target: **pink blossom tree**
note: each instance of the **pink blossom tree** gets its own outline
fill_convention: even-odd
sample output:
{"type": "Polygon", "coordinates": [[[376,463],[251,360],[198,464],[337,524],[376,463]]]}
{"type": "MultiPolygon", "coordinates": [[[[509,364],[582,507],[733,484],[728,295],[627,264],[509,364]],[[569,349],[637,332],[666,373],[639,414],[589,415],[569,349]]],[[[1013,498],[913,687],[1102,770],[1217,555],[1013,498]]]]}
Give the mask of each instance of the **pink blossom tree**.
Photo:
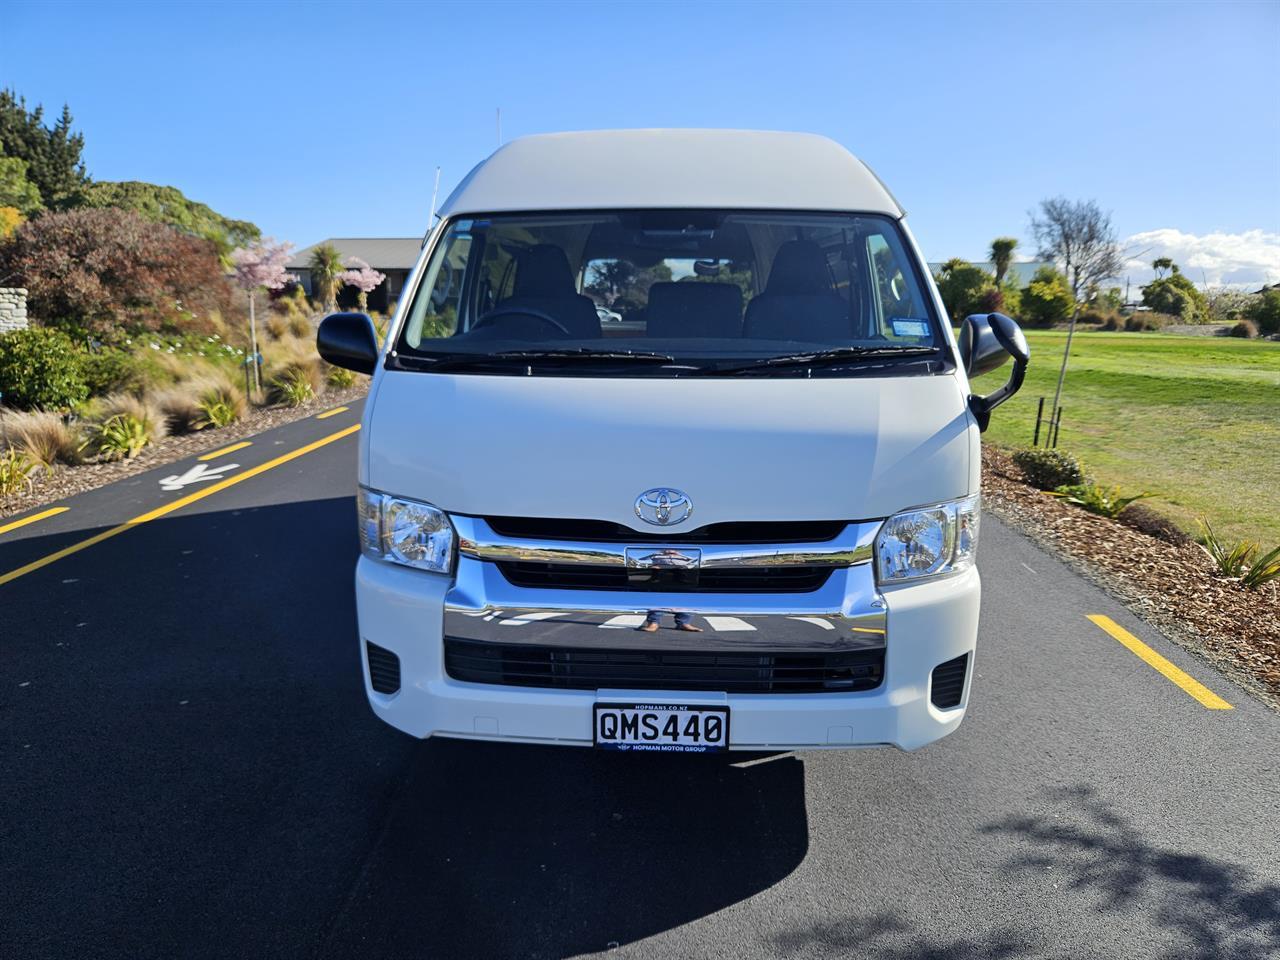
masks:
{"type": "Polygon", "coordinates": [[[246,247],[233,250],[231,258],[237,284],[248,292],[250,309],[250,331],[254,390],[261,389],[256,332],[255,295],[258,288],[279,289],[291,282],[297,282],[296,275],[288,273],[285,268],[294,246],[289,243],[275,243],[271,237],[246,247]]]}
{"type": "Polygon", "coordinates": [[[359,258],[351,257],[346,260],[345,265],[349,268],[338,275],[340,284],[357,287],[358,292],[358,303],[361,312],[367,312],[367,295],[385,280],[385,274],[381,273],[359,258]]]}

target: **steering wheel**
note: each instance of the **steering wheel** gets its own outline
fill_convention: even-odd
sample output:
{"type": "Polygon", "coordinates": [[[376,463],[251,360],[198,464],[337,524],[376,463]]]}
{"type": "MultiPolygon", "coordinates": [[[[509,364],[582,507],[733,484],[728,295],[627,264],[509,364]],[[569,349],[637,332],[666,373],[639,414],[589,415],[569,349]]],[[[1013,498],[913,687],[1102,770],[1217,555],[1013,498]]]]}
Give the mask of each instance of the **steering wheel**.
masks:
{"type": "Polygon", "coordinates": [[[522,307],[517,305],[505,306],[500,305],[484,315],[471,327],[473,331],[492,324],[499,319],[515,315],[527,316],[554,328],[563,334],[567,338],[572,338],[572,334],[561,322],[545,312],[531,307],[522,307]]]}

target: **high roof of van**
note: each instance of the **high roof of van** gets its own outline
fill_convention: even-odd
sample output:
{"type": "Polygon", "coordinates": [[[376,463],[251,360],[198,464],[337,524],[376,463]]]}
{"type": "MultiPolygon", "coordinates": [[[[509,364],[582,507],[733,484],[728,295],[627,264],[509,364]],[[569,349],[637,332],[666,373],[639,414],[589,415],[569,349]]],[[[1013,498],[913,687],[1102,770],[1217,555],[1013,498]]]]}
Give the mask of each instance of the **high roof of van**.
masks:
{"type": "Polygon", "coordinates": [[[868,167],[835,141],[813,134],[780,132],[682,129],[654,129],[561,133],[529,136],[506,143],[472,170],[438,210],[443,217],[474,213],[630,208],[712,208],[858,212],[904,215],[894,198],[868,167]]]}

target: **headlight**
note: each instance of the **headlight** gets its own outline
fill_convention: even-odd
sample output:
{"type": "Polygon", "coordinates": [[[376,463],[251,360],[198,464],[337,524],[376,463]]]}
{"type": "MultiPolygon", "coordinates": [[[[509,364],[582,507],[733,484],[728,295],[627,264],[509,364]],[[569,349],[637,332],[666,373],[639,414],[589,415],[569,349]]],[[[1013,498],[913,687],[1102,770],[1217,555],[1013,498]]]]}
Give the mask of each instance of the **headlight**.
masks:
{"type": "Polygon", "coordinates": [[[432,505],[387,495],[361,488],[358,494],[358,519],[361,548],[364,555],[436,573],[448,574],[452,572],[455,547],[455,534],[447,515],[432,505]]]}
{"type": "Polygon", "coordinates": [[[885,521],[876,540],[876,563],[878,580],[882,585],[936,577],[965,570],[973,565],[978,540],[980,499],[977,495],[965,499],[900,513],[885,521]]]}

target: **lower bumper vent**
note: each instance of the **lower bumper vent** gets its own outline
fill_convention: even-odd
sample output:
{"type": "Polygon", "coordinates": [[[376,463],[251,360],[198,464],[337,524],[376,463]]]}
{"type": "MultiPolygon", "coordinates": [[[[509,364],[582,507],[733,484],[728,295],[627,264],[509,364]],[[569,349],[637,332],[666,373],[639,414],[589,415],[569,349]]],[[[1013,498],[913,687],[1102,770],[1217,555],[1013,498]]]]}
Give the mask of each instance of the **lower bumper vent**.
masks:
{"type": "Polygon", "coordinates": [[[937,666],[932,672],[931,701],[935,707],[944,709],[956,707],[961,703],[969,655],[967,653],[937,666]]]}
{"type": "Polygon", "coordinates": [[[400,688],[400,661],[395,653],[370,642],[366,641],[366,651],[372,688],[377,692],[383,694],[395,694],[400,688]]]}
{"type": "Polygon", "coordinates": [[[720,691],[734,693],[820,693],[864,691],[878,687],[883,679],[884,649],[829,653],[707,652],[564,648],[482,642],[445,638],[445,666],[449,677],[466,682],[532,687],[591,690],[603,688],[720,691]]]}

